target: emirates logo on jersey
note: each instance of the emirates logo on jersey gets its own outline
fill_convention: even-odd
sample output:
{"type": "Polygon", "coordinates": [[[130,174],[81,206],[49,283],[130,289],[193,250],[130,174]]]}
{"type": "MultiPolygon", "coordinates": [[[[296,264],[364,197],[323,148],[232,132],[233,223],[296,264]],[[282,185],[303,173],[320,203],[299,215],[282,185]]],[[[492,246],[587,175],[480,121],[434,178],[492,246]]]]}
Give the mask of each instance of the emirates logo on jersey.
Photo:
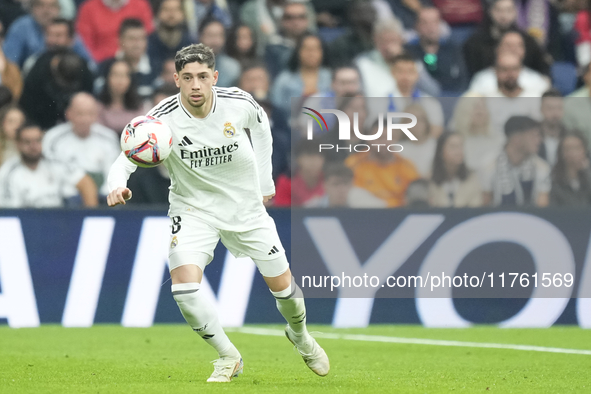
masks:
{"type": "Polygon", "coordinates": [[[231,138],[235,135],[236,130],[235,129],[232,125],[231,122],[226,122],[224,125],[224,127],[223,132],[226,137],[231,138]]]}

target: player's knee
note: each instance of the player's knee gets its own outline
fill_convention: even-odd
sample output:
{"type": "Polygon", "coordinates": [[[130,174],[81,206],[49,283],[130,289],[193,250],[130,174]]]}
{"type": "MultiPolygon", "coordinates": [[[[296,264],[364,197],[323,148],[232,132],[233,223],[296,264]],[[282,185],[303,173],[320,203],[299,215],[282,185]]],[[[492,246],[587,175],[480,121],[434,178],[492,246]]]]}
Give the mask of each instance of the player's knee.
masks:
{"type": "Polygon", "coordinates": [[[278,275],[274,276],[266,276],[263,273],[263,278],[272,292],[276,292],[281,291],[286,289],[292,285],[292,276],[291,272],[289,268],[288,268],[278,275]]]}
{"type": "Polygon", "coordinates": [[[200,267],[194,264],[188,264],[179,266],[171,270],[170,273],[172,281],[172,284],[191,283],[201,283],[203,276],[203,272],[200,267]]]}

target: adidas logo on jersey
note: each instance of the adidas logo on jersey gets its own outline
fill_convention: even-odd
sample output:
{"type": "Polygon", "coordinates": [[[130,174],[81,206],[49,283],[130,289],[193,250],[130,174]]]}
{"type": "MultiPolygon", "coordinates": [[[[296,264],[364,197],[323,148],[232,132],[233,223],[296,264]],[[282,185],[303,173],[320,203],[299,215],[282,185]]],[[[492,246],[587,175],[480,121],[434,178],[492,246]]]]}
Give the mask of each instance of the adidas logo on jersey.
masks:
{"type": "Polygon", "coordinates": [[[181,142],[181,143],[177,144],[180,146],[186,146],[191,145],[193,144],[191,140],[188,137],[184,136],[181,142]]]}
{"type": "Polygon", "coordinates": [[[275,247],[277,246],[273,246],[271,250],[268,254],[269,255],[271,255],[279,252],[279,250],[275,247]]]}

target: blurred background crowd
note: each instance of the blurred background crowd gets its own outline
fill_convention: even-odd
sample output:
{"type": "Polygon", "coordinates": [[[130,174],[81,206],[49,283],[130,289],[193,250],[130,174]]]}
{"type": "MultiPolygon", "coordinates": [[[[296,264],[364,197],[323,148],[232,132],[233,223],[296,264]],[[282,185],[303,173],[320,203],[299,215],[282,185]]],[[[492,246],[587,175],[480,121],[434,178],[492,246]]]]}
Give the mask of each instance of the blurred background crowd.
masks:
{"type": "MultiPolygon", "coordinates": [[[[86,207],[104,204],[108,170],[119,153],[119,134],[130,119],[143,114],[162,99],[178,92],[173,80],[175,52],[188,44],[200,42],[214,49],[221,87],[236,86],[252,94],[269,115],[274,139],[273,163],[277,194],[271,206],[376,208],[381,207],[591,206],[591,170],[589,166],[589,143],[591,135],[591,2],[587,0],[0,0],[0,207],[86,207]],[[378,110],[414,113],[419,123],[411,130],[419,139],[411,142],[403,133],[373,144],[383,144],[381,150],[343,149],[318,153],[318,142],[339,146],[336,117],[326,114],[326,128],[313,128],[314,140],[306,139],[309,118],[301,115],[301,107],[338,109],[350,115],[360,134],[374,134],[385,127],[378,110]],[[394,143],[405,147],[400,153],[386,147],[394,143]]],[[[169,179],[164,166],[138,170],[128,182],[135,195],[130,204],[166,204],[169,179]]]]}

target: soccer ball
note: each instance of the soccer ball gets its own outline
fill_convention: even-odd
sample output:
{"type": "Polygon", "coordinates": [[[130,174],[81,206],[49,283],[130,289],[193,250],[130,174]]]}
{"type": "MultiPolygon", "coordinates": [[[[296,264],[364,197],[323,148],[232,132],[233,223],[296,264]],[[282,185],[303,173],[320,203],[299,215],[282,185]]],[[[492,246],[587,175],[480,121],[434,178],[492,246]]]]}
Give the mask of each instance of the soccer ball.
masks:
{"type": "Polygon", "coordinates": [[[154,167],[160,164],[170,155],[172,148],[172,133],[169,127],[158,119],[150,116],[139,116],[132,119],[127,125],[122,133],[120,142],[122,151],[131,162],[141,167],[154,167]]]}

